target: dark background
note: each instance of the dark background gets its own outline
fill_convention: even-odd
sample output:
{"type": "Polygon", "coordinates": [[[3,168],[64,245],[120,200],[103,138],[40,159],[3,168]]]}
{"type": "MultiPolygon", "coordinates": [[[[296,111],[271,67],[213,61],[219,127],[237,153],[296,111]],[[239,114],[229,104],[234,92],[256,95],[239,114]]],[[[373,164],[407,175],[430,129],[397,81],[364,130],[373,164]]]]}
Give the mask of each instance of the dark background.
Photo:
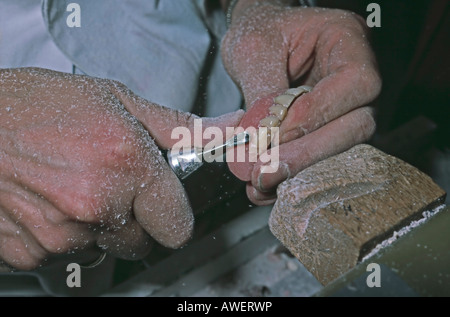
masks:
{"type": "Polygon", "coordinates": [[[383,80],[383,91],[375,103],[377,111],[377,133],[373,141],[375,145],[426,170],[426,165],[421,158],[431,146],[448,154],[450,142],[449,86],[450,80],[450,32],[450,3],[446,0],[418,0],[414,1],[394,0],[366,1],[356,0],[340,1],[319,1],[318,4],[326,7],[333,7],[351,10],[366,18],[371,13],[366,11],[368,4],[372,2],[380,4],[381,10],[381,27],[371,28],[372,44],[376,54],[383,80]]]}
{"type": "MultiPolygon", "coordinates": [[[[446,0],[417,0],[413,1],[397,0],[380,0],[376,1],[356,0],[333,1],[329,0],[317,0],[317,6],[351,10],[367,19],[371,12],[366,11],[369,3],[378,3],[381,8],[381,27],[371,27],[371,43],[376,55],[383,82],[383,88],[379,97],[374,103],[376,110],[377,132],[369,143],[381,150],[402,159],[426,173],[448,193],[450,189],[450,68],[450,2],[446,0]]],[[[447,205],[450,200],[447,194],[447,205]]]]}

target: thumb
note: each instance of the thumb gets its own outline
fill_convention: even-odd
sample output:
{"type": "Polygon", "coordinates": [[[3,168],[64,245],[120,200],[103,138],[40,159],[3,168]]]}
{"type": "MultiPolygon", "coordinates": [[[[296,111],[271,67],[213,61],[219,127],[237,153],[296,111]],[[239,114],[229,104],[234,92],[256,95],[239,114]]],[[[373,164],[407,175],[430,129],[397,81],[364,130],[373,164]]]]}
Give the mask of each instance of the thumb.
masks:
{"type": "Polygon", "coordinates": [[[249,28],[242,29],[231,28],[224,37],[221,50],[223,62],[227,71],[236,84],[240,87],[247,105],[247,111],[262,96],[268,95],[276,91],[282,91],[289,88],[288,59],[289,53],[287,45],[279,45],[286,42],[279,38],[279,33],[274,29],[263,32],[254,32],[249,28]]]}
{"type": "Polygon", "coordinates": [[[182,246],[192,237],[194,225],[194,218],[192,209],[188,198],[181,183],[171,170],[167,164],[159,164],[155,168],[157,171],[154,176],[137,195],[134,202],[133,209],[136,220],[149,235],[159,243],[164,246],[172,248],[177,248],[182,246]]]}
{"type": "Polygon", "coordinates": [[[217,117],[211,117],[201,118],[195,115],[165,107],[150,102],[134,94],[125,86],[117,82],[112,82],[111,90],[117,96],[128,111],[139,120],[154,139],[160,148],[166,149],[170,148],[179,141],[180,134],[188,134],[189,140],[182,140],[190,144],[198,144],[198,146],[203,146],[209,142],[202,137],[208,128],[218,128],[212,134],[222,142],[233,135],[234,128],[238,126],[244,114],[244,110],[240,110],[217,117]]]}

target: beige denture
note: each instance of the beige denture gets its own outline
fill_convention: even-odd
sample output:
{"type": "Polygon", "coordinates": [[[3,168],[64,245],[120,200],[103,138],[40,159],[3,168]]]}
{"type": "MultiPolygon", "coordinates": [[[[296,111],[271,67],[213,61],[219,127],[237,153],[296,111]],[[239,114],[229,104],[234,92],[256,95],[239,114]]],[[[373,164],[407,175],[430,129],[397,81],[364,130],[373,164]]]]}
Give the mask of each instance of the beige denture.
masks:
{"type": "MultiPolygon", "coordinates": [[[[306,93],[310,92],[312,89],[312,87],[304,85],[296,88],[292,88],[287,90],[281,95],[274,98],[274,103],[269,109],[270,115],[262,119],[259,123],[259,127],[266,127],[267,135],[267,148],[271,143],[272,139],[271,132],[271,128],[279,127],[286,116],[289,108],[297,98],[306,93]]],[[[264,137],[265,132],[259,133],[260,137],[264,137]]]]}

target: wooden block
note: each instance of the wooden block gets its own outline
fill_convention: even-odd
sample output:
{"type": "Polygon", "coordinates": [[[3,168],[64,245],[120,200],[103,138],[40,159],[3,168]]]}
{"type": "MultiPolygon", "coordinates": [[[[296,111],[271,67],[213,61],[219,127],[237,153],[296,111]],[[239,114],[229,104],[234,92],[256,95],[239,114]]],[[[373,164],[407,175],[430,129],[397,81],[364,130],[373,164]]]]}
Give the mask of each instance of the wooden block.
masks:
{"type": "Polygon", "coordinates": [[[442,204],[446,194],[431,178],[414,167],[395,157],[386,154],[369,145],[358,145],[348,151],[320,162],[302,171],[293,178],[281,184],[278,188],[278,197],[270,216],[269,225],[272,232],[305,266],[322,284],[326,285],[353,267],[379,243],[410,222],[422,217],[422,212],[442,204]]]}

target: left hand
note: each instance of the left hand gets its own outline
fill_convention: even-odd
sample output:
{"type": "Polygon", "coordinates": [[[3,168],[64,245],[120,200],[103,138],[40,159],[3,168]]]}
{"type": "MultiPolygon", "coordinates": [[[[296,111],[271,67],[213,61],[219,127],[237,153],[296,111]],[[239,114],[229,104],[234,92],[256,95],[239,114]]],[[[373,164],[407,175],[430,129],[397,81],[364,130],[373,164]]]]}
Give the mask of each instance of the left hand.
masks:
{"type": "Polygon", "coordinates": [[[251,126],[257,127],[259,120],[267,116],[274,96],[281,94],[290,87],[305,85],[314,87],[313,91],[297,99],[292,105],[280,128],[280,167],[276,173],[261,173],[262,162],[229,163],[230,168],[237,177],[248,182],[247,193],[250,200],[259,205],[273,203],[276,198],[275,191],[278,184],[318,161],[346,150],[369,139],[376,129],[372,109],[366,105],[375,99],[381,90],[381,81],[367,37],[367,29],[362,18],[348,11],[317,8],[288,7],[272,4],[276,1],[240,0],[234,10],[232,24],[222,43],[222,55],[225,67],[244,95],[248,110],[241,123],[244,128],[251,126]]]}

